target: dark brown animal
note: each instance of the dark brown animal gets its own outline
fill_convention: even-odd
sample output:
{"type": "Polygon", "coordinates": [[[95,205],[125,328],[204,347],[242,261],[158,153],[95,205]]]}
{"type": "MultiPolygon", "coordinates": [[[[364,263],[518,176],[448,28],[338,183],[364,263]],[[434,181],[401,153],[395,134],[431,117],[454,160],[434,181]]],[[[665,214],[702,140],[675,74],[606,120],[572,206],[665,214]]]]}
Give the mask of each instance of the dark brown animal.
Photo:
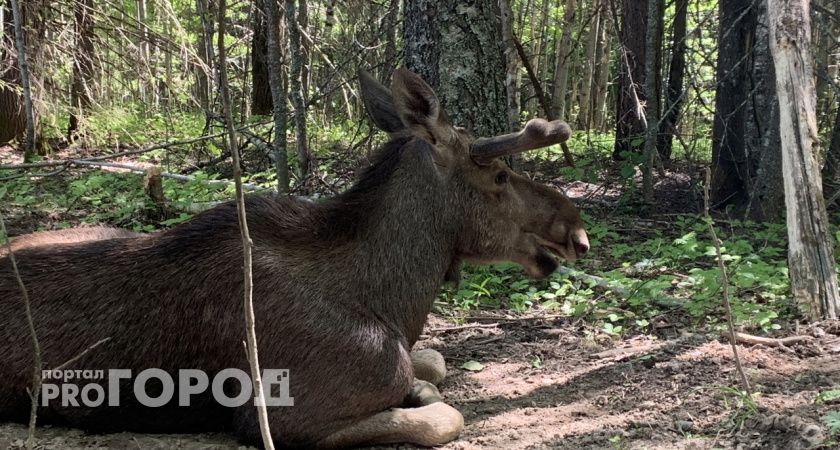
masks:
{"type": "MultiPolygon", "coordinates": [[[[448,122],[431,88],[412,72],[397,70],[391,91],[362,74],[363,97],[371,117],[391,137],[352,189],[331,199],[315,203],[286,197],[247,197],[247,211],[253,246],[254,300],[262,368],[289,369],[294,407],[268,407],[274,443],[288,447],[337,447],[396,442],[438,445],[458,437],[464,423],[460,413],[443,402],[433,384],[415,379],[415,374],[436,383],[443,377],[442,360],[433,350],[410,355],[445,276],[455,273],[462,259],[482,263],[507,260],[517,262],[532,276],[545,277],[557,267],[556,255],[573,261],[589,249],[577,208],[563,194],[514,173],[496,157],[566,140],[570,131],[565,124],[534,120],[519,134],[477,140],[448,122]]],[[[211,376],[228,367],[249,371],[243,341],[241,245],[234,203],[225,203],[172,229],[146,236],[19,248],[16,258],[32,300],[32,309],[46,368],[57,367],[104,338],[111,339],[69,364],[68,369],[161,369],[174,374],[179,369],[202,369],[211,376]]],[[[133,397],[130,379],[121,383],[120,407],[77,407],[51,403],[39,412],[42,419],[98,431],[180,432],[231,429],[248,443],[260,443],[255,409],[250,403],[234,409],[221,406],[208,394],[194,397],[190,407],[179,407],[176,399],[159,408],[144,407],[133,397]]],[[[7,257],[0,260],[0,419],[27,419],[33,357],[21,297],[7,257]]]]}

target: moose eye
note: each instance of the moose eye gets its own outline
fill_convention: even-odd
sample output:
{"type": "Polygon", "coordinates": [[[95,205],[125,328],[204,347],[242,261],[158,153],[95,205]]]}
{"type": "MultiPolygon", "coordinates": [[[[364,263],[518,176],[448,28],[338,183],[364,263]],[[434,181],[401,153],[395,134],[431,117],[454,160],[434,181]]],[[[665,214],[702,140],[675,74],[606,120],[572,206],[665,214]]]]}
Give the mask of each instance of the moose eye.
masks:
{"type": "Polygon", "coordinates": [[[495,179],[495,183],[498,185],[502,185],[508,182],[508,173],[505,171],[501,171],[496,175],[495,179]]]}

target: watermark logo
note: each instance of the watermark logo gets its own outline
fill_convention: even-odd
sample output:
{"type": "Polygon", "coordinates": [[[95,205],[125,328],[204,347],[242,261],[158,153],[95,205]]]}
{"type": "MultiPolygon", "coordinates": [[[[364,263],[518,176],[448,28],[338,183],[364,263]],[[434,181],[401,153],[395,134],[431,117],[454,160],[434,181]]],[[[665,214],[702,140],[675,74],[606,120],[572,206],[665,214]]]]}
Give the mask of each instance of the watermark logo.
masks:
{"type": "MultiPolygon", "coordinates": [[[[139,403],[148,407],[161,407],[173,401],[177,392],[177,401],[179,406],[190,406],[191,396],[205,393],[209,389],[215,401],[226,407],[237,407],[243,405],[253,398],[254,406],[294,406],[294,398],[289,396],[289,371],[284,369],[266,369],[262,371],[263,397],[258,399],[254,394],[253,384],[249,375],[241,369],[229,368],[219,371],[211,380],[205,371],[194,369],[178,369],[177,380],[168,372],[154,367],[137,373],[133,378],[133,394],[139,403]],[[229,380],[236,380],[240,388],[238,394],[232,397],[225,392],[224,385],[229,380]],[[162,388],[156,396],[148,395],[147,386],[151,380],[156,380],[162,388]]],[[[120,406],[122,380],[132,380],[132,371],[127,369],[110,369],[106,371],[100,370],[42,370],[41,406],[47,407],[51,402],[60,402],[62,407],[73,406],[99,407],[105,404],[112,406],[120,406]]]]}

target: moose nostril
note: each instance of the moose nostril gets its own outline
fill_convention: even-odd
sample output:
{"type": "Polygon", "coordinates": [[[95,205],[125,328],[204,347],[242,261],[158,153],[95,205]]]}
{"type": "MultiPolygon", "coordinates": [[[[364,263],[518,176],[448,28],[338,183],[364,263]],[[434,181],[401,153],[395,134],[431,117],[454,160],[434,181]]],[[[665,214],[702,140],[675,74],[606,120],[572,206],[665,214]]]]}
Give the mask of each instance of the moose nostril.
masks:
{"type": "Polygon", "coordinates": [[[590,247],[586,244],[580,243],[574,243],[575,253],[576,251],[577,256],[581,256],[585,255],[588,251],[590,247]]]}

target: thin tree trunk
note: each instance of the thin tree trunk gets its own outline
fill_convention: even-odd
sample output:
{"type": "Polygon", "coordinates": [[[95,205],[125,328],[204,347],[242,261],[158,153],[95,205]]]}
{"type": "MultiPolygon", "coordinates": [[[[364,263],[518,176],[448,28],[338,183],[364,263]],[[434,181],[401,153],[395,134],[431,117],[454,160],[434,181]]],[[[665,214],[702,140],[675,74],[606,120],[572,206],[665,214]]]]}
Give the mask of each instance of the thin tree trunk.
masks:
{"type": "Polygon", "coordinates": [[[609,8],[603,7],[600,16],[601,21],[597,52],[599,60],[597,68],[597,83],[595,92],[593,126],[597,130],[602,132],[607,130],[606,118],[607,114],[607,101],[610,76],[610,39],[611,35],[608,31],[611,25],[611,20],[609,8]]]}
{"type": "Polygon", "coordinates": [[[68,140],[74,140],[79,126],[79,117],[90,107],[94,70],[94,46],[93,42],[94,34],[93,0],[76,0],[74,4],[75,32],[76,43],[74,51],[71,91],[70,114],[68,128],[68,140]]]}
{"type": "Polygon", "coordinates": [[[518,131],[520,128],[520,114],[519,93],[517,84],[518,78],[519,58],[516,51],[512,29],[513,25],[512,11],[509,0],[499,0],[501,15],[502,35],[506,64],[506,74],[505,81],[507,108],[507,116],[509,131],[518,131]]]}
{"type": "Polygon", "coordinates": [[[592,106],[591,101],[593,97],[592,93],[597,86],[594,79],[596,62],[597,58],[596,53],[600,22],[600,12],[601,6],[598,0],[593,1],[593,9],[589,23],[590,25],[587,33],[585,55],[583,63],[582,85],[580,90],[579,103],[578,123],[582,130],[589,130],[592,123],[592,106]]]}
{"type": "Polygon", "coordinates": [[[572,28],[575,11],[575,0],[565,0],[563,25],[563,29],[559,45],[557,46],[553,88],[552,93],[551,111],[554,117],[562,118],[566,117],[566,97],[569,69],[571,62],[569,56],[571,49],[571,44],[572,28]]]}
{"type": "Polygon", "coordinates": [[[252,23],[251,62],[252,83],[251,98],[251,115],[267,115],[271,113],[273,104],[269,84],[269,70],[267,62],[267,17],[266,10],[268,2],[277,0],[255,0],[254,5],[254,11],[252,23]]]}
{"type": "Polygon", "coordinates": [[[666,93],[661,128],[657,144],[657,150],[663,160],[671,159],[673,138],[677,131],[677,124],[680,116],[684,93],[683,88],[683,83],[685,71],[686,34],[687,16],[689,0],[676,0],[675,7],[675,13],[673,21],[673,30],[672,49],[666,93]]]}
{"type": "Polygon", "coordinates": [[[297,21],[297,16],[295,12],[296,0],[285,0],[285,12],[289,42],[289,54],[290,58],[289,79],[290,96],[294,110],[294,118],[297,154],[299,167],[299,172],[301,183],[310,172],[311,158],[308,148],[308,142],[306,124],[306,107],[301,90],[301,41],[297,21]]]}
{"type": "Polygon", "coordinates": [[[25,39],[23,29],[23,20],[20,7],[18,0],[10,0],[13,14],[14,27],[15,33],[15,42],[18,55],[18,64],[24,100],[24,108],[26,119],[26,132],[24,162],[30,162],[34,159],[36,154],[35,129],[35,119],[30,84],[28,63],[27,64],[25,39]]]}
{"type": "Polygon", "coordinates": [[[204,67],[199,69],[202,73],[199,77],[200,81],[204,81],[204,89],[200,98],[204,101],[202,105],[205,115],[205,133],[209,130],[210,123],[212,119],[213,101],[213,94],[215,91],[215,74],[214,63],[215,57],[212,42],[213,28],[212,17],[209,10],[210,0],[196,0],[196,7],[202,26],[202,31],[199,39],[200,51],[200,55],[203,59],[204,67]]]}
{"type": "Polygon", "coordinates": [[[776,83],[780,107],[780,124],[789,246],[788,263],[793,297],[811,320],[837,319],[840,306],[835,261],[819,171],[819,141],[816,118],[816,94],[811,62],[809,0],[773,0],[768,3],[770,30],[770,46],[776,70],[776,83]]]}
{"type": "Polygon", "coordinates": [[[822,176],[824,185],[826,192],[826,196],[833,196],[836,192],[840,191],[840,104],[838,107],[835,115],[835,119],[830,139],[830,146],[826,154],[825,163],[822,170],[822,176]]]}
{"type": "Polygon", "coordinates": [[[643,192],[645,201],[648,205],[652,205],[654,200],[653,183],[653,171],[656,154],[656,144],[659,126],[659,95],[657,87],[657,70],[658,66],[657,59],[660,32],[658,28],[661,23],[662,12],[660,8],[660,0],[648,0],[648,15],[647,19],[648,27],[646,32],[645,89],[647,101],[645,108],[647,126],[644,149],[645,163],[642,168],[643,176],[643,192]]]}
{"type": "Polygon", "coordinates": [[[646,127],[644,114],[641,105],[645,100],[642,87],[645,86],[645,77],[647,13],[646,2],[635,0],[623,0],[622,4],[621,25],[620,29],[619,82],[616,103],[616,125],[615,146],[613,152],[613,159],[622,160],[625,152],[640,153],[643,148],[646,127]]]}
{"type": "MultiPolygon", "coordinates": [[[[308,104],[309,92],[311,73],[311,47],[309,42],[303,39],[300,46],[301,51],[300,55],[301,65],[301,94],[305,105],[308,104]]],[[[309,9],[308,0],[299,0],[298,17],[298,26],[303,33],[308,33],[309,27],[309,9]]],[[[397,6],[397,13],[400,4],[394,0],[397,6]]]]}
{"type": "Polygon", "coordinates": [[[289,189],[289,175],[286,139],[287,120],[286,85],[283,79],[283,64],[280,44],[282,40],[280,33],[281,19],[279,9],[276,1],[267,1],[266,6],[268,34],[267,41],[267,55],[269,71],[269,83],[273,102],[274,138],[272,146],[273,152],[273,157],[278,184],[278,192],[287,193],[289,189]]]}

